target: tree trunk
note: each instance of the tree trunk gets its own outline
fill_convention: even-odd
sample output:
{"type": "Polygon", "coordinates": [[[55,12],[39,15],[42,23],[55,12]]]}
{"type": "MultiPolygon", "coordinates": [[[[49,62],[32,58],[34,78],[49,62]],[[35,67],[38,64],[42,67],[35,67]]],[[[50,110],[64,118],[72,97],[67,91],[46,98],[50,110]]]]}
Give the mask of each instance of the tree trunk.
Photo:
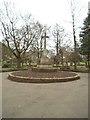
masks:
{"type": "Polygon", "coordinates": [[[58,41],[58,31],[57,34],[57,38],[56,49],[57,57],[58,55],[59,50],[57,49],[59,49],[58,46],[59,48],[58,44],[59,46],[58,41]]]}
{"type": "Polygon", "coordinates": [[[61,51],[61,61],[62,67],[64,64],[63,55],[63,51],[61,51]]]}
{"type": "Polygon", "coordinates": [[[76,53],[77,55],[76,50],[76,39],[75,30],[74,19],[74,15],[73,18],[73,33],[74,45],[74,58],[75,56],[74,65],[74,70],[78,69],[77,68],[77,57],[76,53]]]}
{"type": "Polygon", "coordinates": [[[38,59],[37,63],[40,64],[40,51],[38,49],[38,53],[37,57],[38,55],[38,59]]]}
{"type": "Polygon", "coordinates": [[[19,58],[21,57],[17,58],[17,69],[20,69],[21,67],[21,58],[19,58]]]}
{"type": "Polygon", "coordinates": [[[85,66],[87,69],[87,61],[85,61],[85,66]]]}
{"type": "Polygon", "coordinates": [[[70,65],[71,66],[74,64],[71,62],[70,65]]]}
{"type": "Polygon", "coordinates": [[[68,66],[68,62],[66,60],[66,66],[68,66]]]}
{"type": "Polygon", "coordinates": [[[89,61],[90,57],[88,52],[88,60],[87,61],[88,67],[90,70],[90,59],[89,61]]]}

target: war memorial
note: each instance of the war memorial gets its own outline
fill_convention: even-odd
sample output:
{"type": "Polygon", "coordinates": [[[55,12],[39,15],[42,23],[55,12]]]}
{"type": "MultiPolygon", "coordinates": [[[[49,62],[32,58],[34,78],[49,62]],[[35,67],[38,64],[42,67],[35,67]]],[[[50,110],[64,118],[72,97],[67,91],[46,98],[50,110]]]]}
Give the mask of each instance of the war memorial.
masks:
{"type": "Polygon", "coordinates": [[[53,63],[50,63],[48,56],[46,45],[46,38],[48,38],[50,37],[46,35],[46,31],[44,36],[41,37],[44,39],[44,47],[40,61],[40,65],[39,63],[36,67],[31,67],[27,70],[14,72],[10,73],[8,76],[9,79],[17,82],[21,82],[32,83],[43,83],[58,82],[64,82],[76,80],[80,78],[79,74],[72,72],[63,71],[59,68],[54,68],[52,64],[53,63]]]}

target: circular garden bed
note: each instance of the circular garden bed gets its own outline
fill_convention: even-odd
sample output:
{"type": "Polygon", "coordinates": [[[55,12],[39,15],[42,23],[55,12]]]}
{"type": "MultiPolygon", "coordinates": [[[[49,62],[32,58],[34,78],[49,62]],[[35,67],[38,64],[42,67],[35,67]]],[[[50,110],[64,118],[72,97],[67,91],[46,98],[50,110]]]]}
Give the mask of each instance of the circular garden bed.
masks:
{"type": "Polygon", "coordinates": [[[64,82],[76,80],[81,78],[80,77],[77,73],[64,71],[56,70],[58,71],[54,70],[49,71],[51,70],[50,69],[46,70],[45,68],[43,71],[43,68],[40,72],[40,70],[35,71],[37,70],[33,70],[29,69],[29,70],[22,71],[18,71],[10,73],[8,76],[9,79],[15,81],[19,82],[34,83],[43,83],[58,82],[64,82]]]}

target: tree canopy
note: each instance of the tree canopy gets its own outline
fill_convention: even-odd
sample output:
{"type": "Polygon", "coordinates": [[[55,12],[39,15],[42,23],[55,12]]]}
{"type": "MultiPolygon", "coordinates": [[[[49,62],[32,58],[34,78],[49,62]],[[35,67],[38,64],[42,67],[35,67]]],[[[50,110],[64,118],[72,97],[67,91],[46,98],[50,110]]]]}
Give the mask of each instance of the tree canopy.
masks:
{"type": "Polygon", "coordinates": [[[89,64],[90,58],[90,14],[87,14],[89,15],[85,18],[82,29],[81,28],[80,39],[81,37],[80,42],[81,40],[80,52],[81,54],[86,56],[88,61],[88,65],[89,64]]]}

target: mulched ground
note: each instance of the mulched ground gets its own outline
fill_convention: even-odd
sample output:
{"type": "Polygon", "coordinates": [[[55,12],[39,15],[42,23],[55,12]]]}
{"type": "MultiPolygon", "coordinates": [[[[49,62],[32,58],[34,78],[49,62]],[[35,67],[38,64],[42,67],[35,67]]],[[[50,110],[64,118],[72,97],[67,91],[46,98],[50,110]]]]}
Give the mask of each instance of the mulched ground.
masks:
{"type": "Polygon", "coordinates": [[[77,74],[70,72],[64,71],[50,72],[35,72],[29,69],[30,70],[21,71],[13,72],[12,74],[16,76],[29,77],[42,78],[57,78],[70,77],[74,76],[77,74]]]}

